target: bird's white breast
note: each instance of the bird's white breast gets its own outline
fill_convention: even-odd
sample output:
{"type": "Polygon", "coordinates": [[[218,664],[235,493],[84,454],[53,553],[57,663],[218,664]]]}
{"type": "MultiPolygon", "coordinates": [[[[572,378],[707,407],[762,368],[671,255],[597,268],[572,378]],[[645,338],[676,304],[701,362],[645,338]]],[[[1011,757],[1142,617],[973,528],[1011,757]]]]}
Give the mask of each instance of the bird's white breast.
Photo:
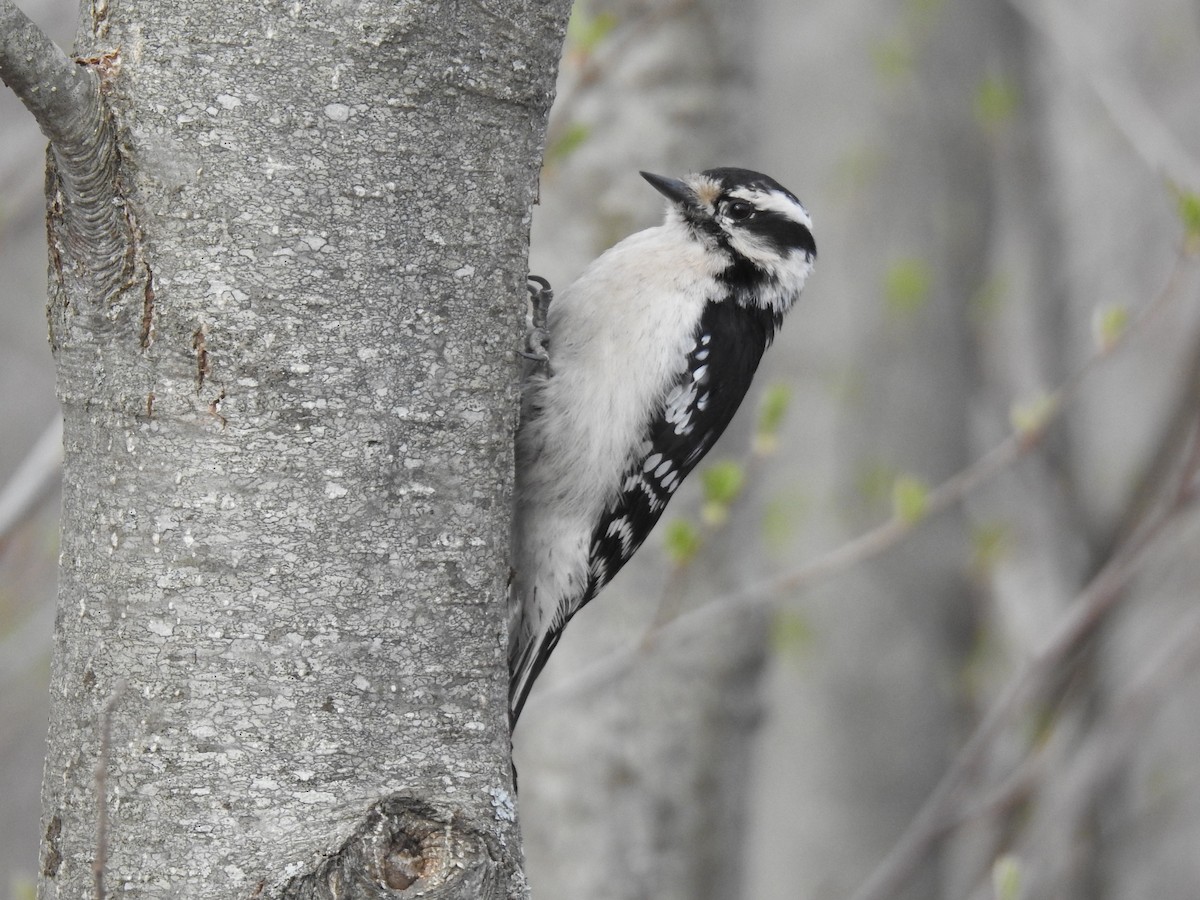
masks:
{"type": "Polygon", "coordinates": [[[538,482],[518,485],[528,496],[551,491],[557,504],[562,498],[583,521],[594,522],[621,483],[621,476],[641,447],[650,414],[660,406],[670,385],[686,366],[686,356],[705,304],[717,294],[720,258],[697,243],[682,224],[670,223],[631,235],[601,256],[550,305],[551,378],[538,388],[542,413],[522,437],[522,454],[537,453],[537,466],[523,466],[538,482]]]}

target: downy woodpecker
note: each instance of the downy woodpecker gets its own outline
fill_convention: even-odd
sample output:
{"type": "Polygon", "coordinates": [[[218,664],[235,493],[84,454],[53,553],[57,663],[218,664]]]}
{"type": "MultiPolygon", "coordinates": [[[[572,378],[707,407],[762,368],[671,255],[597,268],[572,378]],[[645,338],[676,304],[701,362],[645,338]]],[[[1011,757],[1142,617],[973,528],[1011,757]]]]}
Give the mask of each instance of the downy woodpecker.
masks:
{"type": "Polygon", "coordinates": [[[545,330],[534,340],[543,359],[525,382],[518,435],[510,610],[510,716],[514,726],[531,688],[571,617],[598,593],[639,548],[676,489],[722,434],[747,392],[762,355],[811,272],[816,255],[811,218],[796,196],[770,177],[740,168],[715,168],[679,180],[642,172],[643,177],[668,200],[665,223],[629,236],[600,256],[550,304],[545,330]]]}

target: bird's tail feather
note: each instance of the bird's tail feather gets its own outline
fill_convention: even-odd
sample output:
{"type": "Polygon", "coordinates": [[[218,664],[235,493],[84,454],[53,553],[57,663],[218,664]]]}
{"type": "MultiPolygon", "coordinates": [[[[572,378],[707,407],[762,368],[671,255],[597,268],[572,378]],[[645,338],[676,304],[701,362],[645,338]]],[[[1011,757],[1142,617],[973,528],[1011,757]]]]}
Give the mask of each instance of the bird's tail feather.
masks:
{"type": "Polygon", "coordinates": [[[541,672],[559,640],[562,628],[535,632],[524,641],[515,641],[510,656],[510,688],[509,695],[510,717],[510,728],[515,726],[535,680],[541,672]]]}

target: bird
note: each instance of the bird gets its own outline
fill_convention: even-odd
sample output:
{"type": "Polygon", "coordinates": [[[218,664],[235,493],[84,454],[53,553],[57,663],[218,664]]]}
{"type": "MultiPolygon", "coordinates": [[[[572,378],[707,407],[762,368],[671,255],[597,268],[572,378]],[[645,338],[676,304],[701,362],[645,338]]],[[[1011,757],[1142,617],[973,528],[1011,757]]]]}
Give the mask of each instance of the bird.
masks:
{"type": "Polygon", "coordinates": [[[544,279],[532,279],[533,317],[517,432],[509,602],[510,726],[515,727],[530,691],[572,617],[600,591],[639,549],[675,491],[723,433],[746,395],[761,358],[813,270],[817,252],[810,215],[797,196],[768,175],[742,168],[721,166],[678,178],[639,173],[667,201],[664,222],[626,237],[599,256],[556,298],[544,279]]]}

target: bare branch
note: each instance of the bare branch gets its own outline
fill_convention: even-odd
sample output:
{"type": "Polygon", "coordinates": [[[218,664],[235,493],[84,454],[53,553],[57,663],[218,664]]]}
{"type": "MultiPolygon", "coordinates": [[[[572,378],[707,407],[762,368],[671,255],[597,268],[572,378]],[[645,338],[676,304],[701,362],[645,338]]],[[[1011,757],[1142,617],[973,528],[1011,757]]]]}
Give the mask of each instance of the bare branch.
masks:
{"type": "MultiPolygon", "coordinates": [[[[112,118],[102,98],[101,78],[94,66],[79,63],[66,56],[11,0],[0,0],[0,78],[10,87],[34,117],[41,131],[49,138],[62,197],[54,206],[62,209],[64,245],[57,256],[72,259],[92,283],[98,300],[107,298],[122,287],[132,264],[132,235],[117,185],[118,154],[112,118]]],[[[117,57],[103,60],[112,67],[117,57]]]]}
{"type": "MultiPolygon", "coordinates": [[[[968,798],[964,795],[973,774],[979,770],[1003,727],[1043,694],[1056,674],[1091,637],[1125,596],[1129,582],[1147,556],[1155,538],[1183,512],[1191,509],[1193,485],[1200,465],[1200,453],[1193,451],[1172,484],[1162,486],[1163,502],[1135,529],[1064,612],[1047,639],[1014,678],[1010,679],[895,845],[851,900],[884,900],[895,895],[936,843],[962,820],[960,812],[968,798]]],[[[1118,705],[1118,713],[1127,718],[1140,703],[1143,715],[1152,690],[1171,674],[1193,666],[1198,646],[1195,616],[1175,625],[1183,636],[1165,640],[1166,648],[1158,654],[1118,705]]],[[[1103,749],[1100,757],[1075,770],[1075,780],[1058,794],[1079,801],[1089,785],[1096,784],[1125,758],[1121,750],[1141,731],[1134,730],[1124,744],[1093,743],[1103,749]]],[[[1191,447],[1200,446],[1200,430],[1193,416],[1191,447]]]]}
{"type": "Polygon", "coordinates": [[[99,95],[95,73],[66,56],[46,34],[9,0],[0,0],[0,79],[9,86],[34,117],[43,134],[55,144],[66,142],[71,136],[65,124],[78,118],[88,106],[98,104],[99,95]]]}
{"type": "Polygon", "coordinates": [[[1093,634],[1110,610],[1119,602],[1129,581],[1146,555],[1147,547],[1178,510],[1172,508],[1146,525],[1142,532],[1106,564],[1066,610],[1049,637],[1015,677],[1009,681],[895,845],[852,900],[881,900],[894,896],[935,844],[959,819],[958,811],[964,802],[962,790],[984,759],[1002,728],[1041,693],[1061,664],[1093,634]]]}
{"type": "Polygon", "coordinates": [[[1192,610],[1163,630],[1151,656],[1133,675],[1115,698],[1111,708],[1083,746],[1075,751],[1066,767],[1045,780],[1039,789],[1038,805],[1048,809],[1031,835],[1031,846],[1046,846],[1050,839],[1047,831],[1061,830],[1061,823],[1079,821],[1086,809],[1129,761],[1144,740],[1156,714],[1160,713],[1167,702],[1178,697],[1180,684],[1200,666],[1200,610],[1192,610]]]}
{"type": "MultiPolygon", "coordinates": [[[[1163,486],[1169,480],[1175,477],[1189,440],[1194,439],[1196,409],[1200,409],[1200,331],[1193,339],[1186,372],[1182,380],[1182,387],[1171,412],[1167,417],[1155,450],[1136,479],[1123,515],[1105,544],[1107,557],[1110,548],[1120,544],[1148,514],[1150,503],[1163,501],[1163,486]]],[[[1169,503],[1173,498],[1165,498],[1169,503]]]]}

